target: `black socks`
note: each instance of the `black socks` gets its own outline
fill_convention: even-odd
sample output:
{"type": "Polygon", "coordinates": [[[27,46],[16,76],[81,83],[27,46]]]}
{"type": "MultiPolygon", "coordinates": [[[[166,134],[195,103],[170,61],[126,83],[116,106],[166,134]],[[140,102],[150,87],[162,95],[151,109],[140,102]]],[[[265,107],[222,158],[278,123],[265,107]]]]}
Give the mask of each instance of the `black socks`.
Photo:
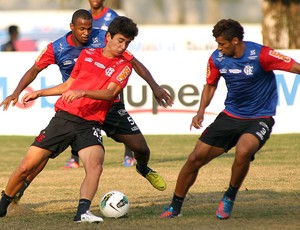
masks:
{"type": "Polygon", "coordinates": [[[74,221],[79,220],[81,219],[81,215],[85,213],[89,210],[91,203],[91,201],[86,199],[80,199],[79,202],[77,210],[77,213],[75,217],[74,216],[74,221]]]}
{"type": "Polygon", "coordinates": [[[27,180],[26,179],[23,185],[19,191],[19,197],[22,197],[24,193],[24,192],[30,184],[31,183],[27,180]]]}
{"type": "Polygon", "coordinates": [[[2,217],[6,216],[7,210],[7,208],[13,199],[13,197],[11,197],[7,196],[4,192],[3,194],[0,201],[0,217],[2,217]]]}
{"type": "Polygon", "coordinates": [[[141,175],[145,177],[149,172],[151,169],[146,165],[148,164],[143,165],[145,164],[138,164],[137,163],[136,168],[141,175]]]}
{"type": "Polygon", "coordinates": [[[184,202],[185,197],[180,197],[174,194],[173,197],[172,202],[170,206],[174,208],[172,209],[178,214],[180,213],[182,205],[183,205],[183,200],[184,202]]]}
{"type": "Polygon", "coordinates": [[[233,187],[231,184],[228,189],[225,193],[225,196],[229,197],[232,201],[234,201],[237,193],[239,189],[240,188],[233,187]]]}

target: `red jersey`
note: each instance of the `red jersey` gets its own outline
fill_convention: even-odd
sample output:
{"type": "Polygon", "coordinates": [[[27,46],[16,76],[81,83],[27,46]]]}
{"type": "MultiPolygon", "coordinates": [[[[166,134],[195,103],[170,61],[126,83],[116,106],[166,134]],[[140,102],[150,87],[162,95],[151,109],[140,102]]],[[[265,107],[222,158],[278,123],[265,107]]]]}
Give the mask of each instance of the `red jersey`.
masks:
{"type": "MultiPolygon", "coordinates": [[[[81,53],[70,76],[74,79],[69,89],[72,90],[97,90],[106,89],[110,82],[116,82],[122,89],[127,85],[128,79],[132,71],[132,66],[130,62],[122,56],[113,58],[108,58],[102,55],[103,48],[97,49],[84,49],[81,53]]],[[[71,103],[65,103],[60,96],[55,105],[55,110],[62,110],[74,115],[76,115],[84,119],[98,121],[102,124],[105,119],[105,117],[114,100],[109,101],[92,99],[83,97],[75,100],[71,103]]]]}

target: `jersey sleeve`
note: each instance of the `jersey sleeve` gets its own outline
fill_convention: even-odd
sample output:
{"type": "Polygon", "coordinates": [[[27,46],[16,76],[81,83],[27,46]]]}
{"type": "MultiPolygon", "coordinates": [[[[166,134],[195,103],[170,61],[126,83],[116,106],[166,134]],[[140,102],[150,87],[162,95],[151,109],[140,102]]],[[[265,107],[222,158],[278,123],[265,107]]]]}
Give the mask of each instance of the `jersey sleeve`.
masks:
{"type": "Polygon", "coordinates": [[[285,71],[289,71],[292,67],[295,62],[295,60],[289,57],[284,55],[279,52],[274,50],[269,47],[265,46],[263,46],[260,53],[259,59],[263,69],[266,71],[281,70],[285,71]]]}
{"type": "Polygon", "coordinates": [[[40,54],[35,61],[35,65],[40,68],[43,69],[47,68],[49,65],[54,64],[55,64],[54,50],[53,49],[52,43],[50,43],[43,49],[40,54]]]}
{"type": "Polygon", "coordinates": [[[113,82],[117,83],[122,88],[124,88],[127,84],[127,83],[132,72],[132,66],[129,62],[121,66],[118,69],[114,74],[111,80],[113,82]]]}
{"type": "Polygon", "coordinates": [[[207,64],[206,79],[207,84],[217,84],[220,78],[220,74],[219,70],[214,63],[212,56],[210,56],[210,57],[207,64]]]}
{"type": "Polygon", "coordinates": [[[124,51],[122,55],[127,61],[131,61],[134,57],[133,53],[132,55],[127,49],[126,51],[124,51]]]}

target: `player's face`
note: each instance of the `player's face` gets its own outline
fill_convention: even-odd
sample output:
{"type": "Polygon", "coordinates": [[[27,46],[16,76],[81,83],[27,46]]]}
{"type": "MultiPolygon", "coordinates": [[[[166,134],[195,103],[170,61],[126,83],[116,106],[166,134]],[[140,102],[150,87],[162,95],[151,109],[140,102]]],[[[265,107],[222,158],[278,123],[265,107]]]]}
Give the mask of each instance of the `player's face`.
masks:
{"type": "Polygon", "coordinates": [[[106,38],[107,39],[107,43],[106,45],[108,49],[107,49],[113,57],[114,56],[118,56],[122,55],[123,52],[127,49],[129,45],[132,40],[132,39],[126,37],[120,34],[115,34],[113,38],[111,37],[110,33],[107,33],[106,38]]]}
{"type": "Polygon", "coordinates": [[[91,8],[96,9],[103,7],[103,4],[105,0],[89,0],[90,6],[91,8]]]}
{"type": "Polygon", "coordinates": [[[88,20],[80,18],[77,18],[74,24],[71,23],[70,27],[72,31],[73,36],[72,37],[72,41],[74,42],[75,46],[81,46],[85,45],[88,41],[92,30],[92,20],[88,20]]]}
{"type": "Polygon", "coordinates": [[[229,41],[229,40],[224,39],[223,36],[220,36],[216,38],[216,42],[218,43],[218,50],[222,52],[225,55],[230,57],[234,56],[236,47],[234,40],[229,41]]]}

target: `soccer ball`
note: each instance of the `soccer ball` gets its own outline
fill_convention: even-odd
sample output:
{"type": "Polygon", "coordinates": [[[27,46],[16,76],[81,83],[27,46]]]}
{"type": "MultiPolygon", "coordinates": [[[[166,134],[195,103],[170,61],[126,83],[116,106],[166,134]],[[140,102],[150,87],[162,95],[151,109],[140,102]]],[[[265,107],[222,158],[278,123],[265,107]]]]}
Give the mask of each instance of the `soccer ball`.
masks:
{"type": "Polygon", "coordinates": [[[123,193],[119,191],[110,191],[103,196],[100,202],[100,210],[102,214],[106,217],[113,218],[117,218],[125,216],[128,213],[129,209],[129,202],[127,196],[123,193]]]}

